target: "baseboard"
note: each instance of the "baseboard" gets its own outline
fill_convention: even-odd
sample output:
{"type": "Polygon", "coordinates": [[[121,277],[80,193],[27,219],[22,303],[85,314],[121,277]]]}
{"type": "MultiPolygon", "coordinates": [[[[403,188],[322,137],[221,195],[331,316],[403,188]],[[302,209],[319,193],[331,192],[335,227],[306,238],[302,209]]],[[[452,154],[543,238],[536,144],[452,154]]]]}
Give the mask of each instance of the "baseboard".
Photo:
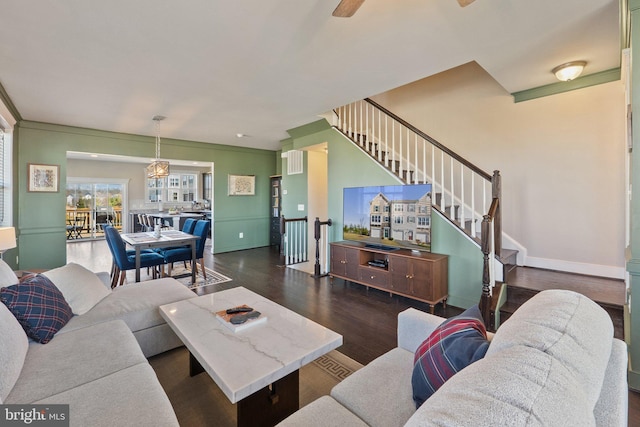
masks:
{"type": "Polygon", "coordinates": [[[620,267],[585,263],[575,262],[563,260],[549,259],[527,256],[524,265],[530,267],[561,271],[580,274],[603,277],[617,279],[625,279],[625,267],[621,266],[620,267]]]}

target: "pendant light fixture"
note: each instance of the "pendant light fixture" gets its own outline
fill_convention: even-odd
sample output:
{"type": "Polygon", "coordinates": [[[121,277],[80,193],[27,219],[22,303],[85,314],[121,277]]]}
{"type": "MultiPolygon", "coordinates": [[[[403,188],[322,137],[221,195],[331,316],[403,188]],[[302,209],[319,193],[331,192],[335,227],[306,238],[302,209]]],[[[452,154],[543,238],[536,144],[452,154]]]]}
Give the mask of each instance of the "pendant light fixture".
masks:
{"type": "Polygon", "coordinates": [[[160,161],[160,147],[161,143],[160,136],[160,122],[166,118],[165,116],[157,115],[152,118],[156,124],[155,154],[155,159],[147,168],[147,174],[148,178],[161,178],[169,176],[169,161],[160,161]]]}

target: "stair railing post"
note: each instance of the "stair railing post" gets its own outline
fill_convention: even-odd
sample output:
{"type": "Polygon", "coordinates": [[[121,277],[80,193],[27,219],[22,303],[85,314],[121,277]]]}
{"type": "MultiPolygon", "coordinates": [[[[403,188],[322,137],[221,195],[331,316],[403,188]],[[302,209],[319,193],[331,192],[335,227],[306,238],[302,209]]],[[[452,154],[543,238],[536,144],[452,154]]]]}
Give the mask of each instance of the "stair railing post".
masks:
{"type": "Polygon", "coordinates": [[[328,219],[327,221],[321,222],[317,216],[314,222],[314,237],[316,242],[315,247],[315,256],[314,275],[311,277],[318,278],[323,277],[327,275],[327,273],[321,275],[320,256],[320,244],[319,242],[321,238],[321,226],[324,225],[332,226],[332,220],[328,219]]]}
{"type": "Polygon", "coordinates": [[[501,209],[501,178],[499,170],[494,170],[491,182],[492,182],[492,199],[498,199],[498,205],[493,219],[494,223],[495,249],[495,253],[499,256],[501,255],[502,243],[501,209]]]}
{"type": "Polygon", "coordinates": [[[491,280],[490,273],[490,257],[489,255],[491,251],[490,226],[490,215],[484,215],[481,226],[481,248],[483,255],[483,266],[482,289],[482,293],[479,307],[487,330],[491,330],[490,313],[491,305],[490,284],[491,280]]]}

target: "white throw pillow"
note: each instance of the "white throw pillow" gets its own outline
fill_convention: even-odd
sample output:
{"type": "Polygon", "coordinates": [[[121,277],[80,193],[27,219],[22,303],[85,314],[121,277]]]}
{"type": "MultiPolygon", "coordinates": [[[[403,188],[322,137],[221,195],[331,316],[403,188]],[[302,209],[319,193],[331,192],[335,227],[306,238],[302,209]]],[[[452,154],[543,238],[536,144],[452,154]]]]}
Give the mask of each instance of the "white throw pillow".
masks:
{"type": "Polygon", "coordinates": [[[0,259],[0,287],[7,287],[19,283],[19,280],[15,273],[12,269],[7,263],[0,259]]]}
{"type": "Polygon", "coordinates": [[[70,263],[62,267],[47,271],[43,273],[61,292],[75,315],[82,315],[88,311],[104,298],[110,294],[111,290],[107,288],[96,274],[82,266],[74,263],[70,263]]]}

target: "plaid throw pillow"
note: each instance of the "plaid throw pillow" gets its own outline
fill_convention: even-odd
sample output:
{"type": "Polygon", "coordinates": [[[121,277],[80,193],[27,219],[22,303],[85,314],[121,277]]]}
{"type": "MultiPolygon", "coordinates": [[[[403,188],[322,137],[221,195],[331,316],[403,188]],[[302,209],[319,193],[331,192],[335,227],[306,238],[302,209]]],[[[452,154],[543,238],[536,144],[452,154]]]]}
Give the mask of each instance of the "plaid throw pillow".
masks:
{"type": "Polygon", "coordinates": [[[474,306],[457,316],[448,319],[435,329],[432,333],[417,349],[414,358],[414,367],[412,376],[413,398],[417,408],[442,386],[448,379],[468,365],[484,357],[489,345],[485,327],[478,306],[474,306]]]}
{"type": "Polygon", "coordinates": [[[51,340],[57,331],[69,321],[73,315],[70,307],[61,293],[49,279],[42,275],[30,274],[20,279],[20,283],[0,289],[0,299],[9,309],[19,322],[29,337],[40,343],[45,344],[51,340]]]}

